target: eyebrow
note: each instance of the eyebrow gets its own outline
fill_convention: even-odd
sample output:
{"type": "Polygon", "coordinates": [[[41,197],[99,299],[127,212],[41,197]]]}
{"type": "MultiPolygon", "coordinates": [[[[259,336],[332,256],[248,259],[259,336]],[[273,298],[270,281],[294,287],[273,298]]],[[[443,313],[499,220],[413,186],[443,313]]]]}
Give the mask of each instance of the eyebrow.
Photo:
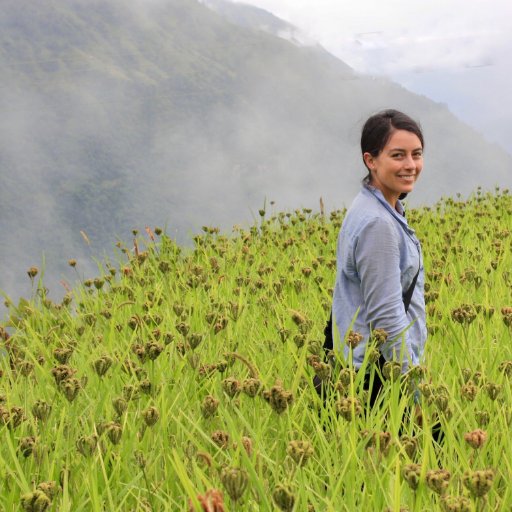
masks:
{"type": "MultiPolygon", "coordinates": [[[[389,149],[389,152],[398,151],[400,151],[405,152],[406,150],[402,148],[393,148],[389,149]]],[[[413,152],[418,151],[423,151],[423,148],[421,147],[419,147],[412,150],[413,152]]]]}

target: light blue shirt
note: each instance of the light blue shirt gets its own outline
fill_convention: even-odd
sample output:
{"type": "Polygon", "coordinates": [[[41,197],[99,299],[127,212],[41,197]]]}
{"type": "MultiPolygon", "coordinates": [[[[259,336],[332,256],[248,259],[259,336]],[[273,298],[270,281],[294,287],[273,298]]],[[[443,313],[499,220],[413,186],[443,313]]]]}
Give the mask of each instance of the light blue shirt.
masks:
{"type": "Polygon", "coordinates": [[[419,364],[422,357],[427,336],[424,294],[424,270],[420,244],[413,229],[408,226],[402,204],[398,201],[395,210],[388,204],[380,190],[365,184],[347,212],[338,237],[337,254],[337,274],[333,297],[333,318],[338,328],[346,358],[350,351],[344,342],[347,332],[351,330],[363,335],[364,339],[353,351],[354,368],[359,368],[363,361],[368,338],[372,329],[384,329],[388,334],[388,340],[380,347],[385,360],[399,360],[402,364],[402,371],[406,371],[409,366],[419,364]],[[406,314],[402,297],[412,283],[420,265],[420,270],[409,308],[406,314]]]}

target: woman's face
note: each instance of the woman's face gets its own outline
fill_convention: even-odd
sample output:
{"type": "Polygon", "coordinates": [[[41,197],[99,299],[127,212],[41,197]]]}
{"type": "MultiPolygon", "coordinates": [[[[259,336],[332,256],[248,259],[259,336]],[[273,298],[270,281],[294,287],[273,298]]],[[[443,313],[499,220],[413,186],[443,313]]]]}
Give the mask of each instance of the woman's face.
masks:
{"type": "Polygon", "coordinates": [[[395,130],[391,135],[387,143],[377,157],[373,157],[370,153],[363,153],[364,160],[371,173],[370,184],[379,189],[383,194],[388,203],[394,208],[401,193],[408,193],[412,191],[423,166],[423,149],[419,138],[414,133],[403,130],[395,130]]]}

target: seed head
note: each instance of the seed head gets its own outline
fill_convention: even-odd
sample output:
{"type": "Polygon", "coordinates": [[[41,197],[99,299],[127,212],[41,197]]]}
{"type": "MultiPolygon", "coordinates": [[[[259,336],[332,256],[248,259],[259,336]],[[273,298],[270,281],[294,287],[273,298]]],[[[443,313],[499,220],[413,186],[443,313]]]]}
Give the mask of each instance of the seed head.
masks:
{"type": "Polygon", "coordinates": [[[379,360],[380,356],[380,352],[377,348],[373,346],[369,346],[366,350],[366,355],[369,364],[374,364],[379,360]]]}
{"type": "Polygon", "coordinates": [[[284,390],[280,384],[276,384],[269,390],[265,390],[263,393],[263,398],[269,403],[272,408],[276,413],[281,414],[292,404],[294,399],[293,394],[291,391],[284,390]]]}
{"type": "Polygon", "coordinates": [[[21,503],[24,511],[29,512],[44,512],[50,507],[51,503],[50,499],[43,491],[39,490],[34,491],[26,494],[21,497],[21,503]]]}
{"type": "Polygon", "coordinates": [[[93,363],[93,367],[98,376],[103,377],[109,369],[113,363],[113,359],[109,356],[108,355],[104,355],[94,361],[93,363]]]}
{"type": "Polygon", "coordinates": [[[118,417],[121,417],[127,409],[128,407],[128,403],[126,399],[122,397],[117,397],[112,400],[112,404],[115,411],[118,417]]]}
{"type": "Polygon", "coordinates": [[[261,381],[257,378],[252,378],[252,377],[244,380],[241,385],[241,389],[244,393],[250,397],[254,398],[258,394],[260,390],[262,385],[261,381]]]}
{"type": "Polygon", "coordinates": [[[123,388],[123,394],[124,398],[128,401],[134,400],[139,398],[140,394],[140,388],[135,386],[131,384],[126,384],[123,388]]]}
{"type": "Polygon", "coordinates": [[[239,500],[243,495],[248,485],[249,479],[247,472],[243,469],[235,467],[224,467],[221,471],[220,478],[222,483],[231,499],[235,502],[239,500]]]}
{"type": "Polygon", "coordinates": [[[235,396],[239,394],[241,386],[240,381],[236,379],[233,377],[228,377],[222,381],[222,387],[224,391],[230,398],[234,398],[235,396]]]}
{"type": "Polygon", "coordinates": [[[53,352],[53,354],[56,360],[62,365],[66,365],[71,357],[73,353],[73,349],[68,347],[63,347],[65,348],[56,348],[53,352]]]}
{"type": "MultiPolygon", "coordinates": [[[[200,504],[202,512],[225,512],[223,495],[219,490],[215,489],[209,489],[204,496],[199,494],[197,495],[197,499],[200,504]]],[[[191,500],[189,500],[189,507],[188,512],[198,512],[194,506],[191,500]]]]}
{"type": "Polygon", "coordinates": [[[226,432],[221,430],[217,430],[212,433],[211,438],[212,440],[219,448],[224,449],[228,448],[229,444],[229,434],[226,432]]]}
{"type": "Polygon", "coordinates": [[[27,273],[31,280],[32,280],[37,276],[38,272],[39,271],[37,267],[33,266],[28,269],[27,273]]]}
{"type": "Polygon", "coordinates": [[[139,388],[144,394],[149,395],[151,394],[153,386],[152,385],[151,381],[148,379],[142,379],[139,384],[139,388]]]}
{"type": "Polygon", "coordinates": [[[47,420],[51,412],[52,406],[43,400],[39,399],[35,403],[32,408],[32,413],[39,421],[43,422],[47,420]]]}
{"type": "Polygon", "coordinates": [[[56,384],[58,385],[62,382],[72,377],[76,373],[76,369],[72,368],[67,365],[60,365],[52,368],[51,373],[53,376],[56,384]]]}
{"type": "Polygon", "coordinates": [[[307,318],[304,313],[295,310],[291,310],[292,321],[298,326],[305,324],[308,322],[307,318]]]}
{"type": "Polygon", "coordinates": [[[383,366],[382,373],[385,378],[389,380],[395,381],[400,378],[402,368],[401,363],[397,361],[386,361],[383,366]]]}
{"type": "Polygon", "coordinates": [[[418,438],[406,435],[400,436],[400,443],[404,449],[408,457],[413,460],[417,452],[418,448],[418,438]]]}
{"type": "Polygon", "coordinates": [[[474,401],[478,393],[479,388],[471,381],[468,381],[466,384],[461,387],[461,397],[469,401],[474,401]]]}
{"type": "Polygon", "coordinates": [[[211,395],[207,395],[203,401],[201,405],[201,411],[203,418],[207,419],[215,415],[217,411],[219,404],[219,400],[211,395]]]}
{"type": "Polygon", "coordinates": [[[471,503],[469,499],[463,496],[444,496],[441,501],[442,510],[445,512],[471,512],[471,503]]]}
{"type": "Polygon", "coordinates": [[[72,266],[70,267],[75,268],[77,264],[77,263],[76,259],[69,259],[68,262],[69,266],[72,266]]]}
{"type": "Polygon", "coordinates": [[[356,374],[354,370],[347,368],[343,368],[339,373],[339,381],[344,389],[351,385],[349,384],[355,380],[356,374]]]}
{"type": "Polygon", "coordinates": [[[487,433],[479,428],[475,430],[464,434],[464,439],[472,448],[476,450],[482,447],[485,443],[487,439],[487,433]]]}
{"type": "Polygon", "coordinates": [[[376,345],[374,346],[379,347],[384,344],[387,340],[389,335],[388,334],[384,329],[374,329],[371,334],[371,341],[376,345]]]}
{"type": "Polygon", "coordinates": [[[161,344],[154,342],[148,342],[145,347],[145,351],[149,359],[153,361],[157,359],[159,355],[163,352],[164,348],[161,344]]]}
{"type": "Polygon", "coordinates": [[[34,365],[32,362],[25,360],[21,360],[14,363],[16,364],[16,368],[22,376],[27,377],[33,371],[34,365]]]}
{"type": "Polygon", "coordinates": [[[289,512],[293,510],[295,502],[295,498],[294,494],[290,485],[286,484],[278,484],[275,488],[273,492],[272,497],[278,508],[284,512],[289,512]]]}
{"type": "Polygon", "coordinates": [[[449,484],[451,476],[450,472],[444,469],[440,469],[438,470],[431,470],[427,471],[426,476],[426,482],[428,487],[435,492],[440,495],[444,495],[449,484]]]}
{"type": "Polygon", "coordinates": [[[350,397],[342,397],[336,404],[336,409],[339,414],[347,421],[351,421],[353,418],[362,414],[363,409],[358,398],[350,397]]]}
{"type": "Polygon", "coordinates": [[[60,489],[59,485],[54,481],[44,481],[46,482],[42,482],[37,485],[37,490],[44,492],[47,496],[51,500],[56,496],[60,489]]]}
{"type": "Polygon", "coordinates": [[[191,333],[188,337],[188,342],[192,350],[196,349],[200,344],[203,341],[204,335],[200,333],[191,333]]]}
{"type": "Polygon", "coordinates": [[[251,456],[253,452],[253,443],[251,438],[247,436],[242,436],[241,441],[242,445],[246,452],[248,456],[251,456]]]}
{"type": "Polygon", "coordinates": [[[473,497],[478,498],[485,496],[489,491],[492,486],[494,475],[494,470],[490,469],[485,469],[487,470],[466,471],[463,476],[463,483],[473,497]]]}
{"type": "Polygon", "coordinates": [[[363,339],[365,337],[359,333],[353,331],[349,331],[346,341],[347,346],[351,348],[351,349],[355,349],[360,343],[363,339]]]}
{"type": "Polygon", "coordinates": [[[109,439],[112,444],[116,445],[120,442],[121,438],[123,432],[122,427],[119,423],[115,422],[109,422],[106,427],[106,432],[109,439]]]}
{"type": "Polygon", "coordinates": [[[76,447],[79,453],[81,453],[84,457],[88,457],[94,454],[97,445],[98,439],[96,435],[89,436],[81,436],[76,442],[76,447]]]}
{"type": "Polygon", "coordinates": [[[329,379],[331,374],[331,367],[328,363],[322,362],[313,362],[312,365],[316,375],[321,381],[325,381],[329,379]]]}
{"type": "Polygon", "coordinates": [[[502,386],[498,384],[491,382],[487,382],[484,387],[485,390],[490,399],[494,401],[498,396],[502,390],[502,386]]]}
{"type": "Polygon", "coordinates": [[[31,455],[36,444],[36,439],[33,435],[28,437],[20,438],[19,443],[19,450],[25,458],[29,457],[31,455]]]}
{"type": "Polygon", "coordinates": [[[443,390],[441,390],[437,389],[435,393],[432,396],[433,401],[438,409],[442,412],[445,412],[449,410],[449,395],[443,390]]]}
{"type": "Polygon", "coordinates": [[[74,401],[78,394],[81,388],[81,384],[79,380],[73,377],[61,382],[59,386],[61,391],[69,402],[74,401]]]}
{"type": "Polygon", "coordinates": [[[312,446],[308,441],[298,440],[294,440],[289,443],[287,449],[287,453],[293,460],[296,464],[300,466],[304,466],[308,460],[313,454],[314,450],[312,446]]]}
{"type": "Polygon", "coordinates": [[[150,407],[143,411],[142,415],[145,423],[147,426],[151,427],[155,425],[159,419],[160,416],[157,408],[153,406],[150,406],[150,407]]]}
{"type": "Polygon", "coordinates": [[[412,490],[416,490],[418,488],[420,481],[421,465],[417,464],[408,464],[403,467],[402,472],[402,476],[412,490]]]}
{"type": "Polygon", "coordinates": [[[475,418],[479,426],[483,427],[484,426],[488,425],[490,420],[490,416],[489,412],[484,410],[480,410],[475,412],[475,418]]]}
{"type": "Polygon", "coordinates": [[[428,383],[421,383],[417,386],[422,395],[427,399],[429,399],[433,394],[435,390],[434,386],[432,384],[428,383]]]}

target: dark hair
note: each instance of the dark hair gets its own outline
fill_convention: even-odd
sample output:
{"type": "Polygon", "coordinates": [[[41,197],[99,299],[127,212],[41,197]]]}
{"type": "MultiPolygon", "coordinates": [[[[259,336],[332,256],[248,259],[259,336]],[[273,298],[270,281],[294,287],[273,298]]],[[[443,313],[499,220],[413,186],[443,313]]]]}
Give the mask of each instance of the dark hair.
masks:
{"type": "MultiPolygon", "coordinates": [[[[396,130],[403,130],[408,131],[416,135],[419,139],[423,149],[424,145],[424,140],[422,131],[420,125],[407,115],[399,111],[392,109],[387,109],[371,116],[365,123],[362,130],[361,139],[361,149],[362,155],[369,152],[372,156],[377,157],[387,143],[392,134],[396,130]]],[[[370,173],[362,180],[368,184],[371,174],[370,173]]]]}

